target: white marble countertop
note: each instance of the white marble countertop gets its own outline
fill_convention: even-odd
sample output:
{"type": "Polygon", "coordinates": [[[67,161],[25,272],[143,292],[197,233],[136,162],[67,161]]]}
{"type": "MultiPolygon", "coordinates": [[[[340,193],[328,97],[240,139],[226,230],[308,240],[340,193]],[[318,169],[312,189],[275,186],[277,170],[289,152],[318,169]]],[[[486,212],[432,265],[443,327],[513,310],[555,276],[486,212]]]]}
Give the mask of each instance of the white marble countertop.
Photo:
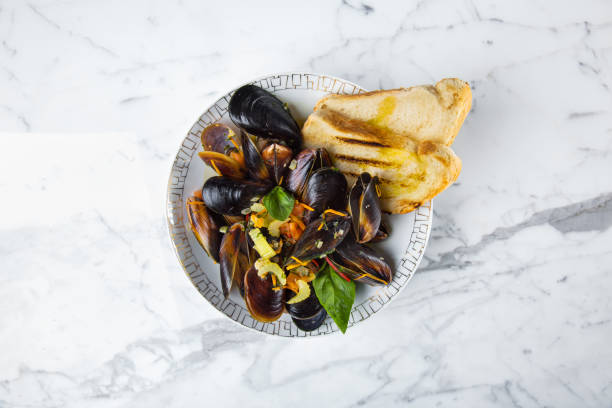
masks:
{"type": "Polygon", "coordinates": [[[607,407],[612,406],[612,4],[608,1],[485,1],[328,2],[131,2],[7,1],[0,3],[0,191],[3,201],[0,219],[0,407],[264,407],[271,406],[388,407],[392,406],[607,407]],[[164,213],[164,192],[173,155],[192,122],[215,98],[240,83],[264,74],[294,70],[321,72],[345,78],[370,89],[430,83],[452,75],[469,81],[473,88],[474,106],[453,147],[465,164],[458,182],[436,199],[434,229],[421,267],[407,288],[388,308],[342,335],[294,341],[252,333],[221,317],[196,291],[180,269],[168,241],[164,213]]]}

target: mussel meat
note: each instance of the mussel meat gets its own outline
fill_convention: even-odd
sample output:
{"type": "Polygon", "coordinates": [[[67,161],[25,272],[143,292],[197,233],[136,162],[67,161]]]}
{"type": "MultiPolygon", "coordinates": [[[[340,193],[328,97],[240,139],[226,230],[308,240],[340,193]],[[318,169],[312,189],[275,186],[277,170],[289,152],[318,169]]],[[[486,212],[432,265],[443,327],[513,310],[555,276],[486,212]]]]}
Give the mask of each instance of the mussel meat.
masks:
{"type": "Polygon", "coordinates": [[[261,322],[271,322],[277,320],[282,314],[284,309],[283,294],[283,290],[274,290],[272,279],[269,275],[262,279],[258,276],[257,269],[252,265],[244,275],[244,289],[246,306],[252,317],[261,322]]]}
{"type": "Polygon", "coordinates": [[[236,137],[236,133],[229,127],[225,125],[217,123],[215,123],[206,127],[201,134],[201,140],[202,146],[205,151],[215,152],[229,156],[240,162],[240,153],[238,147],[238,143],[234,140],[236,137]]]}
{"type": "Polygon", "coordinates": [[[308,179],[304,199],[306,204],[314,209],[314,211],[309,211],[305,216],[305,222],[309,223],[317,218],[325,209],[332,209],[342,211],[346,209],[347,183],[345,176],[339,171],[329,167],[317,169],[308,179]]]}
{"type": "Polygon", "coordinates": [[[284,266],[296,262],[295,259],[305,262],[323,256],[332,252],[350,232],[350,216],[343,216],[327,213],[308,224],[306,228],[292,249],[289,255],[285,260],[284,266]]]}
{"type": "Polygon", "coordinates": [[[249,135],[244,133],[241,134],[242,148],[245,164],[250,178],[257,180],[267,180],[270,178],[270,174],[256,145],[249,135]]]}
{"type": "Polygon", "coordinates": [[[219,250],[222,238],[222,234],[219,232],[219,228],[224,225],[223,219],[217,214],[209,210],[202,199],[201,191],[197,191],[187,199],[186,204],[187,217],[192,231],[197,240],[201,246],[206,252],[215,262],[219,262],[219,250]]]}
{"type": "Polygon", "coordinates": [[[213,151],[198,152],[199,157],[220,175],[235,178],[244,178],[246,171],[244,167],[241,163],[229,156],[213,151]]]}
{"type": "Polygon", "coordinates": [[[379,195],[380,189],[378,177],[372,177],[369,173],[365,172],[358,177],[350,191],[349,196],[349,209],[351,213],[353,224],[353,229],[357,243],[365,243],[373,239],[376,235],[379,229],[381,223],[382,213],[380,205],[379,195]]]}
{"type": "Polygon", "coordinates": [[[275,182],[279,183],[281,180],[287,167],[292,159],[293,155],[293,150],[286,146],[276,143],[269,143],[261,152],[262,157],[269,171],[273,176],[275,182]]]}
{"type": "Polygon", "coordinates": [[[239,180],[227,177],[217,176],[208,179],[205,183],[202,189],[202,194],[203,200],[207,207],[219,214],[236,215],[241,215],[244,210],[249,208],[252,204],[267,193],[273,186],[270,184],[247,180],[239,180]]]}
{"type": "Polygon", "coordinates": [[[392,278],[392,272],[390,267],[383,257],[376,252],[373,248],[356,242],[352,233],[337,246],[335,252],[331,255],[331,259],[344,268],[343,272],[351,279],[371,285],[386,285],[390,283],[392,278]]]}
{"type": "Polygon", "coordinates": [[[239,286],[243,286],[245,272],[250,267],[247,253],[245,229],[242,223],[237,223],[232,225],[224,235],[221,243],[219,252],[220,264],[220,274],[222,291],[226,300],[230,293],[233,283],[236,282],[239,286]]]}
{"type": "Polygon", "coordinates": [[[308,179],[312,173],[320,168],[327,167],[331,167],[332,162],[330,156],[324,148],[314,149],[308,148],[303,150],[294,157],[295,164],[290,166],[283,184],[285,188],[295,194],[300,201],[304,201],[304,195],[308,179]]]}
{"type": "Polygon", "coordinates": [[[256,136],[269,139],[278,140],[295,150],[299,150],[302,143],[302,135],[299,127],[283,103],[271,93],[255,85],[245,85],[235,91],[230,100],[228,108],[229,115],[233,123],[250,133],[256,136]]]}

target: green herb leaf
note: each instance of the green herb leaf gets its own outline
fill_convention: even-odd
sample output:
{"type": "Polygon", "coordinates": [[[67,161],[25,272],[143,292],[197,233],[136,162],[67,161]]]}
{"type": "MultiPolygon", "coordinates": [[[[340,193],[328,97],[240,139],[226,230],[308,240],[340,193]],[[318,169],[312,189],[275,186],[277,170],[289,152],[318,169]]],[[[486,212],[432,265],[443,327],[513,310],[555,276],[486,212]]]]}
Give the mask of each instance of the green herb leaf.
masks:
{"type": "Polygon", "coordinates": [[[288,218],[293,209],[295,201],[292,195],[279,186],[276,186],[268,193],[263,197],[263,203],[268,213],[274,218],[282,221],[288,218]]]}
{"type": "Polygon", "coordinates": [[[341,277],[326,263],[321,269],[312,283],[315,290],[315,293],[321,304],[344,334],[346,330],[355,296],[355,283],[352,281],[348,282],[341,277]]]}

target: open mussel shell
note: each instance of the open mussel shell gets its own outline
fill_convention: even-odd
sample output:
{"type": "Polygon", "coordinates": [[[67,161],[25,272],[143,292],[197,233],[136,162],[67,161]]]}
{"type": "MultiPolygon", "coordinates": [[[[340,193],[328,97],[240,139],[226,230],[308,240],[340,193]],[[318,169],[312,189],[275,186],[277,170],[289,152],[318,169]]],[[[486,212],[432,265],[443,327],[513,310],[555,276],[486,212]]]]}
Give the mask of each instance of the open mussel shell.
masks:
{"type": "Polygon", "coordinates": [[[347,182],[345,176],[339,171],[329,167],[318,169],[312,173],[308,180],[304,197],[304,201],[308,206],[312,207],[315,211],[309,211],[305,216],[305,222],[308,223],[317,218],[324,210],[329,209],[344,211],[346,207],[347,187],[347,182]]]}
{"type": "Polygon", "coordinates": [[[279,183],[283,176],[287,167],[291,161],[293,156],[293,150],[286,146],[276,143],[270,143],[262,149],[261,154],[265,164],[272,175],[275,182],[279,183]]]}
{"type": "Polygon", "coordinates": [[[377,177],[371,177],[369,173],[365,172],[358,177],[349,194],[349,207],[353,222],[353,230],[355,233],[356,241],[360,243],[366,243],[373,239],[376,235],[379,229],[381,222],[382,214],[378,192],[380,191],[379,181],[377,177]]]}
{"type": "Polygon", "coordinates": [[[242,133],[241,142],[242,151],[244,156],[244,161],[250,178],[257,180],[267,180],[270,178],[270,174],[256,145],[249,135],[242,133]]]}
{"type": "Polygon", "coordinates": [[[308,179],[313,172],[324,167],[331,167],[332,162],[330,157],[326,150],[322,148],[316,149],[308,148],[301,151],[294,157],[295,163],[295,167],[289,169],[284,180],[283,186],[288,190],[295,194],[298,199],[303,202],[308,179]]]}
{"type": "Polygon", "coordinates": [[[379,228],[376,234],[372,239],[370,242],[372,243],[379,242],[386,240],[389,236],[390,232],[391,232],[390,227],[383,217],[381,221],[379,228]]]}
{"type": "Polygon", "coordinates": [[[206,151],[216,152],[221,154],[228,155],[233,151],[238,151],[237,146],[232,143],[232,138],[236,137],[235,132],[229,127],[225,125],[217,123],[215,123],[206,127],[201,134],[201,141],[203,149],[206,151]]]}
{"type": "Polygon", "coordinates": [[[304,262],[323,256],[334,251],[334,250],[350,232],[350,216],[341,216],[327,213],[308,224],[306,228],[292,249],[289,255],[285,260],[285,266],[294,262],[294,257],[304,262]]]}
{"type": "Polygon", "coordinates": [[[235,91],[230,100],[228,108],[228,112],[232,122],[254,136],[282,141],[288,146],[295,150],[299,149],[302,143],[302,135],[299,127],[283,103],[271,93],[254,85],[245,85],[235,91]]]}
{"type": "Polygon", "coordinates": [[[186,204],[187,217],[192,231],[200,245],[215,262],[219,262],[219,250],[222,238],[222,234],[219,232],[219,228],[224,225],[223,218],[208,209],[202,199],[201,191],[196,191],[193,195],[188,198],[186,204]]]}
{"type": "Polygon", "coordinates": [[[241,180],[220,176],[216,176],[208,179],[205,183],[202,189],[202,197],[204,202],[208,208],[220,214],[237,216],[243,214],[243,211],[251,206],[253,202],[264,196],[273,186],[269,184],[248,180],[241,180]]]}
{"type": "Polygon", "coordinates": [[[237,223],[232,225],[224,235],[221,243],[219,252],[220,266],[220,273],[222,292],[227,300],[234,282],[238,283],[239,286],[243,286],[244,278],[244,274],[249,266],[248,256],[246,252],[246,238],[244,225],[237,223]]]}
{"type": "Polygon", "coordinates": [[[223,217],[225,220],[227,225],[233,225],[233,224],[241,222],[245,220],[244,215],[230,215],[224,214],[223,217]]]}
{"type": "Polygon", "coordinates": [[[262,322],[271,322],[277,320],[282,314],[284,309],[283,294],[283,290],[273,290],[273,282],[269,275],[262,279],[258,276],[256,268],[252,266],[247,271],[244,276],[244,295],[247,308],[253,318],[262,322]]]}
{"type": "Polygon", "coordinates": [[[235,178],[244,178],[246,174],[246,170],[242,164],[238,161],[229,156],[213,151],[198,152],[198,155],[202,160],[217,172],[220,173],[219,175],[235,178]]]}
{"type": "Polygon", "coordinates": [[[353,235],[354,234],[350,234],[337,246],[335,251],[331,256],[332,260],[343,267],[343,272],[351,279],[371,285],[386,285],[390,283],[392,278],[392,272],[390,267],[383,257],[372,248],[363,244],[357,243],[353,235]]]}

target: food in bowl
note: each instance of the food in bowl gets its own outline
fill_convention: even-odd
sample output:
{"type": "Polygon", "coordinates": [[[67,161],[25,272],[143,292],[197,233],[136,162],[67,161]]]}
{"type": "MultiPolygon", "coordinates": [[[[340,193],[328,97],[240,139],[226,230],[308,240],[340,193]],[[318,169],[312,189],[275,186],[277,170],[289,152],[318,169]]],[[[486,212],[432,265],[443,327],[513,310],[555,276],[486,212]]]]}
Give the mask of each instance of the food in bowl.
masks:
{"type": "MultiPolygon", "coordinates": [[[[392,108],[387,95],[378,104],[386,104],[374,119],[352,117],[342,110],[343,102],[336,101],[324,106],[320,102],[311,117],[331,114],[347,125],[338,129],[338,119],[327,123],[329,131],[312,125],[317,119],[308,119],[302,131],[283,102],[272,94],[254,85],[247,85],[238,89],[230,99],[228,111],[235,128],[217,123],[203,129],[201,136],[203,150],[198,156],[218,174],[205,181],[203,187],[186,199],[186,210],[190,228],[203,249],[219,264],[222,292],[227,298],[233,287],[237,288],[253,318],[263,322],[275,321],[286,311],[298,328],[307,331],[316,330],[329,314],[343,333],[346,329],[355,294],[355,283],[386,286],[392,279],[392,268],[370,243],[386,239],[391,231],[383,216],[384,207],[390,187],[380,177],[389,177],[382,153],[401,154],[400,146],[384,145],[394,130],[386,125],[393,122],[394,111],[413,98],[397,98],[392,108]],[[351,138],[351,143],[369,147],[356,151],[359,166],[346,167],[347,155],[338,147],[351,138]]],[[[427,149],[416,147],[407,154],[419,161],[426,161],[427,149]]],[[[416,168],[433,169],[428,162],[416,168]]],[[[408,211],[408,206],[403,206],[400,212],[408,211]]],[[[376,97],[375,93],[363,97],[376,97]]]]}

